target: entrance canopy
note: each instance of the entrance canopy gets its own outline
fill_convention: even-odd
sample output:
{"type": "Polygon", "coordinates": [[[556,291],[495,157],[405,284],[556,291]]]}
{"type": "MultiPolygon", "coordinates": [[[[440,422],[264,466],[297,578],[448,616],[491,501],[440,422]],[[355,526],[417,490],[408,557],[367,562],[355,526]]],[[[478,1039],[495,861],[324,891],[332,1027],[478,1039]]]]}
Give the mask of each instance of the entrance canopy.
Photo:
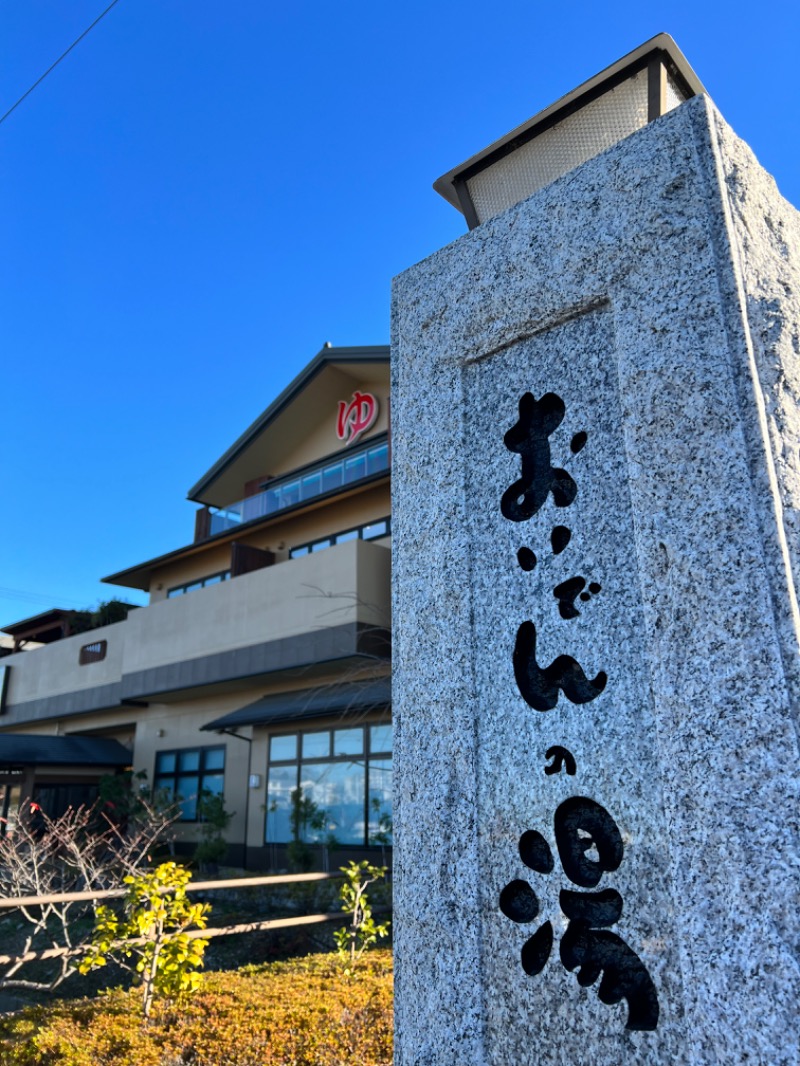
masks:
{"type": "Polygon", "coordinates": [[[385,677],[362,682],[344,683],[265,696],[251,704],[211,722],[201,728],[206,731],[231,730],[239,726],[258,725],[268,725],[335,714],[363,713],[389,707],[391,703],[391,678],[385,677]]]}
{"type": "Polygon", "coordinates": [[[95,766],[105,768],[125,768],[132,765],[132,753],[116,740],[107,738],[83,736],[49,736],[14,734],[1,734],[0,739],[0,768],[35,766],[95,766]]]}

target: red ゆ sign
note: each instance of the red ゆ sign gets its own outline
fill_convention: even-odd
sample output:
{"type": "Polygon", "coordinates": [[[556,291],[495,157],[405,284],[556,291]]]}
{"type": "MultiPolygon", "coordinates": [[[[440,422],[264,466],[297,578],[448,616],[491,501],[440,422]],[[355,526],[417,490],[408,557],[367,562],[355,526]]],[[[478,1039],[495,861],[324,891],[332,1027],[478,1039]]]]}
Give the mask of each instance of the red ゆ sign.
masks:
{"type": "Polygon", "coordinates": [[[337,427],[337,437],[348,444],[352,444],[365,432],[373,426],[378,414],[378,401],[374,395],[355,391],[350,402],[340,401],[338,406],[337,427]]]}

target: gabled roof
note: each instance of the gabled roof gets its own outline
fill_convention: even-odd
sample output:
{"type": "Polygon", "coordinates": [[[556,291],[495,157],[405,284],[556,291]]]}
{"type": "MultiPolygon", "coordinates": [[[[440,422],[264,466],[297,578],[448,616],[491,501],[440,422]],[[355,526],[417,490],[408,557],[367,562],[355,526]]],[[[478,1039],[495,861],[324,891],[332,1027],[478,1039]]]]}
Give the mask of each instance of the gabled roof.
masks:
{"type": "Polygon", "coordinates": [[[217,503],[213,498],[215,485],[236,460],[265,432],[322,371],[329,367],[366,369],[369,364],[388,363],[390,351],[389,346],[334,347],[327,343],[301,372],[213,465],[188,492],[188,499],[201,503],[217,503]]]}

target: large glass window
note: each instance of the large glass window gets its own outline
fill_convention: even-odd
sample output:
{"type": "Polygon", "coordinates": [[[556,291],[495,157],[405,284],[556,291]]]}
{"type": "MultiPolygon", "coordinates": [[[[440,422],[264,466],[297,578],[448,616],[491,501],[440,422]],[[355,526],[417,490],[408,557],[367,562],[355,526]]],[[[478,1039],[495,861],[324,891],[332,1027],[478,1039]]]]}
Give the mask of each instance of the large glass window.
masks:
{"type": "Polygon", "coordinates": [[[220,796],[224,791],[224,781],[225,747],[209,747],[196,749],[186,749],[160,752],[156,754],[154,781],[154,791],[164,793],[180,805],[180,821],[197,821],[197,799],[204,790],[220,796]]]}
{"type": "Polygon", "coordinates": [[[392,731],[390,722],[377,725],[345,726],[276,735],[270,739],[267,793],[266,842],[271,843],[288,843],[295,839],[308,843],[318,843],[333,840],[342,845],[391,844],[391,787],[392,731]]]}

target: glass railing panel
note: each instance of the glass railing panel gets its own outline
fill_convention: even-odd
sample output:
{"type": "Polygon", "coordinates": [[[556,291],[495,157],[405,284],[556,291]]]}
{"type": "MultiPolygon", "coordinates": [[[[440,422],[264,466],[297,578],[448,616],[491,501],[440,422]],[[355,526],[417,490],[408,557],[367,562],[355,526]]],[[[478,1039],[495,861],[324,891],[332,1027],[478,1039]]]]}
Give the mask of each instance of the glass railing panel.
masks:
{"type": "Polygon", "coordinates": [[[220,511],[212,512],[210,516],[210,525],[209,529],[211,535],[231,529],[241,524],[243,520],[243,503],[241,502],[220,511]]]}
{"type": "Polygon", "coordinates": [[[301,484],[299,479],[279,487],[276,491],[279,495],[279,510],[295,504],[301,502],[301,484]]]}
{"type": "Polygon", "coordinates": [[[301,496],[304,501],[317,497],[322,494],[322,471],[317,471],[302,477],[301,488],[301,496]]]}
{"type": "Polygon", "coordinates": [[[342,486],[343,482],[343,467],[341,463],[339,463],[326,467],[322,471],[322,492],[332,491],[342,486]]]}
{"type": "Polygon", "coordinates": [[[267,509],[267,493],[262,492],[246,499],[242,501],[242,521],[250,521],[264,516],[269,513],[267,509]]]}
{"type": "Polygon", "coordinates": [[[389,468],[389,449],[387,443],[371,449],[366,453],[367,459],[367,475],[373,475],[389,468]]]}
{"type": "Polygon", "coordinates": [[[262,492],[210,514],[210,534],[214,535],[234,528],[244,522],[271,515],[300,502],[304,502],[389,469],[389,445],[385,442],[339,460],[311,470],[300,477],[280,484],[274,484],[262,492]]]}
{"type": "Polygon", "coordinates": [[[362,479],[366,476],[367,468],[366,456],[363,452],[361,455],[354,456],[349,458],[344,461],[344,484],[351,484],[362,479]]]}

